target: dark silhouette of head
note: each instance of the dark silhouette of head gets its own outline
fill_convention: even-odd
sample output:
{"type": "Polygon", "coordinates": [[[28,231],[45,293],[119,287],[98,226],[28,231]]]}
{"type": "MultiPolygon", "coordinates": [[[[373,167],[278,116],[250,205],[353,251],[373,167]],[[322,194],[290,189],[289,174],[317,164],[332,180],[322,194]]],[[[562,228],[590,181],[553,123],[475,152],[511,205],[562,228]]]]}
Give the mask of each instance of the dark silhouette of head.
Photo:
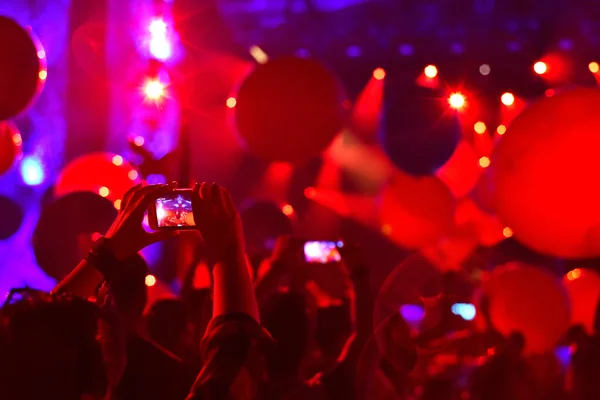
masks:
{"type": "Polygon", "coordinates": [[[340,354],[346,342],[352,333],[352,324],[349,304],[345,303],[341,305],[318,308],[316,316],[317,320],[317,329],[315,333],[315,338],[317,343],[323,354],[336,357],[340,354]]]}
{"type": "Polygon", "coordinates": [[[132,318],[141,316],[145,308],[148,299],[147,288],[145,279],[149,272],[148,266],[146,262],[140,255],[136,254],[122,261],[117,267],[120,272],[109,282],[110,294],[115,305],[119,312],[123,313],[132,318]]]}
{"type": "Polygon", "coordinates": [[[100,347],[96,339],[99,310],[94,304],[77,298],[50,295],[31,291],[23,299],[4,306],[1,313],[0,358],[0,399],[38,399],[42,398],[79,399],[85,394],[101,399],[107,388],[107,381],[100,347]]]}
{"type": "Polygon", "coordinates": [[[262,323],[275,339],[277,346],[267,352],[266,357],[269,374],[273,377],[296,375],[307,347],[309,328],[309,324],[304,296],[296,293],[279,293],[272,296],[261,310],[261,317],[262,323]]]}
{"type": "Polygon", "coordinates": [[[191,332],[186,313],[184,301],[177,299],[164,299],[156,302],[151,308],[146,318],[148,333],[151,339],[158,344],[181,358],[184,358],[191,343],[191,332]]]}

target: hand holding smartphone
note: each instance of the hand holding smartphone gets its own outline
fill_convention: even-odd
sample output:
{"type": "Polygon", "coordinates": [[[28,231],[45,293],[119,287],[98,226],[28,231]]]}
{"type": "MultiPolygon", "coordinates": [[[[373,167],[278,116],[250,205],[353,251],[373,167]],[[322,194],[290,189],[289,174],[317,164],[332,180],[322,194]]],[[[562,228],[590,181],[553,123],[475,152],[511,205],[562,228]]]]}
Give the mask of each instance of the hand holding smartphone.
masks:
{"type": "Polygon", "coordinates": [[[148,211],[148,222],[151,229],[158,230],[168,229],[175,230],[187,230],[196,229],[196,225],[194,219],[192,204],[192,189],[174,189],[171,193],[163,194],[150,204],[148,211]]]}

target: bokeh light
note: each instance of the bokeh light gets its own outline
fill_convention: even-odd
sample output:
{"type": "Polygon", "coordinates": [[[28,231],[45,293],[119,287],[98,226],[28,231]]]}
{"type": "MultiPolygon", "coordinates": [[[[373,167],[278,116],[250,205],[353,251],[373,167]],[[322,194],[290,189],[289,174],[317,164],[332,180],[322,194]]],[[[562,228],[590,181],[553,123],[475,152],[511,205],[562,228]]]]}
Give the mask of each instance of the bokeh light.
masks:
{"type": "Polygon", "coordinates": [[[483,168],[488,168],[491,163],[490,157],[484,156],[479,159],[479,165],[483,168]]]}
{"type": "Polygon", "coordinates": [[[107,197],[109,195],[110,191],[107,187],[103,186],[98,190],[99,195],[103,197],[107,197]]]}
{"type": "Polygon", "coordinates": [[[290,216],[294,213],[294,209],[293,208],[290,204],[287,204],[282,207],[282,211],[286,216],[290,216]]]}
{"type": "Polygon", "coordinates": [[[555,89],[550,88],[545,91],[545,96],[547,97],[551,97],[555,95],[556,93],[555,89]]]}
{"type": "Polygon", "coordinates": [[[171,44],[167,38],[161,37],[156,37],[151,39],[149,51],[154,58],[164,61],[170,58],[172,54],[172,48],[171,44]]]}
{"type": "Polygon", "coordinates": [[[514,104],[515,100],[514,94],[507,92],[501,96],[501,102],[506,106],[511,106],[514,104]]]}
{"type": "Polygon", "coordinates": [[[39,50],[37,53],[38,58],[40,59],[44,59],[46,55],[44,50],[39,50]]]}
{"type": "Polygon", "coordinates": [[[432,65],[429,65],[424,68],[424,73],[426,77],[431,79],[435,78],[438,74],[438,70],[436,66],[432,65]]]}
{"type": "Polygon", "coordinates": [[[313,187],[308,187],[304,190],[304,194],[306,198],[311,199],[315,197],[316,195],[316,189],[313,187]]]}
{"type": "Polygon", "coordinates": [[[47,78],[47,71],[45,70],[41,70],[38,75],[40,80],[46,80],[47,78]]]}
{"type": "Polygon", "coordinates": [[[153,79],[154,80],[149,80],[145,83],[144,88],[144,94],[148,99],[157,101],[163,97],[165,93],[165,87],[159,80],[153,79]]]}
{"type": "Polygon", "coordinates": [[[259,47],[259,46],[255,45],[250,47],[249,52],[256,62],[260,64],[264,64],[268,62],[269,59],[267,54],[259,47]]]}
{"type": "Polygon", "coordinates": [[[20,166],[20,170],[22,178],[24,183],[31,186],[35,186],[40,184],[44,181],[45,175],[40,160],[35,156],[26,156],[22,161],[20,166]]]}
{"type": "Polygon", "coordinates": [[[119,155],[115,155],[112,159],[112,163],[116,166],[121,166],[123,163],[123,157],[119,155]]]}
{"type": "Polygon", "coordinates": [[[474,123],[474,130],[477,134],[481,134],[485,133],[487,128],[485,123],[481,121],[474,123]]]}
{"type": "Polygon", "coordinates": [[[17,133],[16,133],[12,135],[12,139],[13,143],[17,146],[21,146],[22,144],[23,143],[21,134],[17,133]]]}
{"type": "Polygon", "coordinates": [[[115,209],[120,210],[122,201],[121,199],[118,199],[114,201],[113,204],[115,208],[115,209]]]}
{"type": "Polygon", "coordinates": [[[503,230],[503,236],[507,238],[509,238],[513,236],[513,232],[511,228],[509,227],[505,227],[503,230]]]}
{"type": "Polygon", "coordinates": [[[129,171],[128,174],[129,179],[134,180],[136,180],[137,179],[139,174],[138,173],[136,170],[133,169],[129,171]]]}
{"type": "Polygon", "coordinates": [[[504,125],[500,125],[497,127],[497,131],[498,135],[504,135],[506,133],[507,127],[504,125]]]}
{"type": "Polygon", "coordinates": [[[536,74],[537,73],[538,75],[542,75],[546,73],[547,71],[547,67],[546,63],[542,62],[543,61],[539,61],[534,64],[533,68],[536,74]]]}
{"type": "Polygon", "coordinates": [[[145,139],[141,136],[136,136],[134,139],[134,144],[139,147],[143,146],[145,142],[145,139]]]}
{"type": "Polygon", "coordinates": [[[577,268],[568,272],[566,276],[567,276],[567,279],[571,281],[576,279],[580,278],[582,274],[580,269],[578,268],[577,268]]]}
{"type": "Polygon", "coordinates": [[[451,107],[455,109],[460,109],[464,107],[466,102],[464,96],[460,93],[452,93],[450,96],[448,101],[451,107]]]}
{"type": "Polygon", "coordinates": [[[599,72],[600,70],[600,65],[596,62],[590,62],[588,66],[588,67],[590,71],[591,72],[595,74],[599,72]]]}
{"type": "Polygon", "coordinates": [[[376,68],[373,72],[373,77],[377,80],[382,80],[385,78],[386,74],[385,70],[382,68],[376,68]]]}
{"type": "Polygon", "coordinates": [[[145,282],[146,286],[151,287],[155,285],[156,283],[156,278],[152,275],[150,274],[145,277],[145,282]]]}
{"type": "Polygon", "coordinates": [[[236,98],[234,97],[229,97],[226,101],[226,106],[229,108],[234,108],[236,106],[237,102],[236,98]]]}
{"type": "Polygon", "coordinates": [[[490,65],[486,64],[482,64],[479,68],[479,70],[480,74],[486,76],[490,74],[491,70],[491,69],[490,65]]]}

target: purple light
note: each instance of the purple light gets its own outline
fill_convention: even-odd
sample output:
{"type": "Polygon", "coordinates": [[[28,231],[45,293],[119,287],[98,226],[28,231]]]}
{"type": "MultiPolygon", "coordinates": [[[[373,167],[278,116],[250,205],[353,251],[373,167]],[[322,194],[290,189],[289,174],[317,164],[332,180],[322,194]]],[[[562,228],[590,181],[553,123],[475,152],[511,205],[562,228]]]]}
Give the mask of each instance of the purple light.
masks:
{"type": "Polygon", "coordinates": [[[349,46],[346,51],[347,55],[352,58],[356,58],[361,56],[362,54],[362,50],[357,46],[349,46]]]}
{"type": "Polygon", "coordinates": [[[412,56],[414,53],[414,49],[412,45],[408,44],[402,44],[398,46],[398,52],[403,56],[412,56]]]}
{"type": "Polygon", "coordinates": [[[408,304],[400,306],[400,313],[406,322],[410,324],[415,324],[420,322],[423,318],[425,314],[423,307],[413,304],[408,304]]]}

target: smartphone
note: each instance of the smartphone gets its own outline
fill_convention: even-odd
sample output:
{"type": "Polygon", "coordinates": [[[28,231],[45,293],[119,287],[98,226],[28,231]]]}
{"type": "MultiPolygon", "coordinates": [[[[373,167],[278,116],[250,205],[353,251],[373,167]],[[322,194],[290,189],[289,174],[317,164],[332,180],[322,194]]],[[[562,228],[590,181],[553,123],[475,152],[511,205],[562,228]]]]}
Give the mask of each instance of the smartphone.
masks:
{"type": "Polygon", "coordinates": [[[149,225],[153,230],[168,229],[175,229],[180,230],[191,229],[195,229],[195,224],[193,216],[192,201],[192,189],[174,189],[171,193],[163,194],[151,203],[148,212],[148,221],[149,225]]]}
{"type": "Polygon", "coordinates": [[[308,241],[304,243],[304,251],[305,261],[309,263],[315,263],[324,264],[333,263],[341,261],[341,255],[339,251],[339,248],[343,247],[343,242],[339,241],[338,242],[320,241],[308,241]]]}

